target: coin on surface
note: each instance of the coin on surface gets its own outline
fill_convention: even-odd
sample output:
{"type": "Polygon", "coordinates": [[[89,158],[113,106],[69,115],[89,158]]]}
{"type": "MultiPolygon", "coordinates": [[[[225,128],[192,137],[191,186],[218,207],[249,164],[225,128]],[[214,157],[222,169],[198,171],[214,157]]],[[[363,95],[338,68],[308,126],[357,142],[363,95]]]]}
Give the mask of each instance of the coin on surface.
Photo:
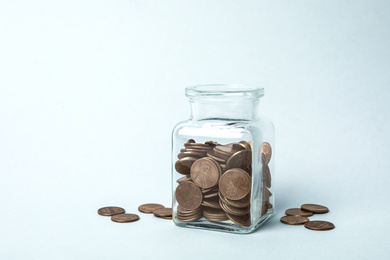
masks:
{"type": "Polygon", "coordinates": [[[305,217],[312,216],[313,214],[313,212],[309,212],[309,211],[302,210],[299,208],[290,208],[292,209],[287,209],[285,212],[286,215],[291,216],[301,216],[305,217]]]}
{"type": "Polygon", "coordinates": [[[111,216],[119,214],[121,214],[125,213],[125,211],[124,209],[120,207],[115,207],[111,206],[109,207],[105,207],[101,208],[98,210],[98,214],[104,216],[111,216]]]}
{"type": "Polygon", "coordinates": [[[251,189],[251,178],[247,172],[241,169],[235,168],[226,171],[221,177],[219,183],[219,189],[222,195],[226,198],[233,200],[239,200],[243,198],[248,195],[251,189]]]}
{"type": "Polygon", "coordinates": [[[193,164],[198,158],[188,157],[184,157],[186,158],[178,159],[180,160],[176,161],[175,166],[176,171],[184,175],[189,175],[191,167],[193,164]]]}
{"type": "Polygon", "coordinates": [[[249,226],[251,225],[250,214],[249,214],[242,216],[236,216],[228,214],[226,214],[229,219],[236,224],[242,226],[249,226]]]}
{"type": "Polygon", "coordinates": [[[138,209],[140,212],[147,213],[153,213],[153,211],[160,208],[164,208],[164,206],[160,204],[150,203],[148,204],[144,204],[139,206],[138,209]]]}
{"type": "Polygon", "coordinates": [[[202,193],[199,187],[194,184],[195,183],[189,182],[181,182],[176,189],[175,194],[176,199],[180,206],[181,206],[186,209],[191,210],[198,208],[202,202],[202,193]]]}
{"type": "Polygon", "coordinates": [[[160,208],[155,210],[154,209],[153,213],[155,216],[160,217],[172,217],[172,208],[160,208]]]}
{"type": "Polygon", "coordinates": [[[230,156],[226,163],[226,165],[227,169],[238,168],[244,169],[249,167],[251,165],[252,159],[252,155],[251,150],[242,150],[240,151],[239,151],[230,156]]]}
{"type": "Polygon", "coordinates": [[[195,161],[192,165],[190,172],[191,177],[195,184],[202,188],[209,188],[214,186],[217,184],[222,172],[222,171],[219,165],[216,161],[211,158],[207,157],[205,157],[195,161]]]}
{"type": "Polygon", "coordinates": [[[334,229],[335,227],[335,225],[333,223],[325,221],[309,221],[304,224],[305,228],[313,230],[323,231],[328,230],[334,229]]]}
{"type": "Polygon", "coordinates": [[[265,141],[262,145],[261,150],[261,156],[263,164],[268,164],[270,161],[272,154],[272,150],[270,144],[266,142],[265,141]]]}
{"type": "Polygon", "coordinates": [[[113,215],[111,218],[112,221],[117,222],[124,223],[129,222],[133,222],[139,220],[139,216],[135,214],[131,214],[127,213],[125,214],[123,214],[113,215]]]}
{"type": "Polygon", "coordinates": [[[282,223],[292,225],[300,225],[305,223],[309,221],[310,220],[306,217],[298,216],[283,216],[280,220],[282,223]]]}
{"type": "Polygon", "coordinates": [[[301,204],[301,209],[307,211],[309,211],[315,213],[325,213],[329,211],[330,210],[326,207],[321,205],[313,204],[303,204],[302,206],[301,204]]]}

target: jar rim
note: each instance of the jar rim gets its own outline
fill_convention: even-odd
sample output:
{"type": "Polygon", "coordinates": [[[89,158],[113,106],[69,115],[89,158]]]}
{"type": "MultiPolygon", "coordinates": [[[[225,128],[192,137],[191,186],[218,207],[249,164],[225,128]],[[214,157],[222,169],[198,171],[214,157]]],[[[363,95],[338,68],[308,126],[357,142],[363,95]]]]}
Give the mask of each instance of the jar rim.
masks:
{"type": "Polygon", "coordinates": [[[264,94],[264,88],[262,88],[240,84],[206,84],[202,85],[195,85],[186,87],[185,92],[186,96],[189,98],[205,97],[216,98],[216,97],[225,98],[223,97],[238,99],[256,99],[261,98],[264,94]]]}

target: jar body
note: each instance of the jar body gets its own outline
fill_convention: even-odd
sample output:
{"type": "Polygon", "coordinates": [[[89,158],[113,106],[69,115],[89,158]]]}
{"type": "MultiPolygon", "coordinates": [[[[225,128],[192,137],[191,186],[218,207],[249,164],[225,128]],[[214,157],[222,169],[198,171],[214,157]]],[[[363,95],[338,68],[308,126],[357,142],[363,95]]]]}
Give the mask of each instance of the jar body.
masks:
{"type": "MultiPolygon", "coordinates": [[[[224,115],[219,117],[210,117],[206,111],[207,116],[194,116],[190,119],[177,124],[172,133],[172,197],[173,221],[177,226],[223,231],[237,233],[249,233],[255,230],[269,218],[273,215],[275,206],[273,190],[274,168],[274,128],[272,122],[266,118],[257,115],[257,111],[250,111],[251,117],[232,115],[231,119],[223,106],[235,106],[239,111],[242,100],[228,100],[222,103],[214,100],[203,101],[198,104],[203,107],[210,102],[217,106],[211,112],[216,112],[221,106],[224,115]]],[[[257,99],[245,100],[242,110],[248,110],[247,102],[257,102],[257,99]]],[[[248,111],[241,111],[247,115],[248,111]]],[[[251,108],[257,109],[257,105],[251,108]]]]}

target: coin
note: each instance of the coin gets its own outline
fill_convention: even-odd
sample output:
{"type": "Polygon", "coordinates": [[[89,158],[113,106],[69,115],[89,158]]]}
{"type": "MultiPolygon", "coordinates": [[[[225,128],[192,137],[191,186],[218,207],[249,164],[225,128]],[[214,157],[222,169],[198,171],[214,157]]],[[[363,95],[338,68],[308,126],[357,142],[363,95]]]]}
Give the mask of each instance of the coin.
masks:
{"type": "Polygon", "coordinates": [[[244,208],[248,206],[249,206],[250,202],[250,197],[249,195],[239,200],[231,200],[226,198],[219,192],[218,194],[220,198],[224,203],[232,206],[238,208],[244,208]]]}
{"type": "Polygon", "coordinates": [[[242,216],[236,216],[228,214],[226,214],[229,219],[236,224],[242,226],[250,226],[251,224],[250,216],[249,214],[242,216]]]}
{"type": "Polygon", "coordinates": [[[263,165],[262,169],[263,173],[263,181],[265,185],[269,188],[271,187],[271,177],[270,170],[268,165],[263,165]]]}
{"type": "Polygon", "coordinates": [[[207,188],[215,186],[217,184],[219,179],[222,172],[222,171],[218,163],[214,160],[210,158],[206,157],[205,157],[195,161],[192,166],[190,172],[191,177],[195,184],[202,188],[207,188]]]}
{"type": "Polygon", "coordinates": [[[286,215],[291,216],[301,216],[306,217],[311,216],[314,214],[311,212],[302,210],[299,208],[290,208],[292,209],[287,209],[285,212],[286,215]]]}
{"type": "Polygon", "coordinates": [[[313,230],[323,231],[328,230],[334,229],[335,227],[335,225],[333,223],[325,221],[309,221],[304,224],[305,228],[313,230]]]}
{"type": "Polygon", "coordinates": [[[246,147],[247,150],[251,150],[252,146],[252,144],[249,140],[249,142],[243,141],[238,142],[242,144],[246,147]]]}
{"type": "Polygon", "coordinates": [[[104,216],[111,216],[119,214],[121,214],[125,213],[125,211],[124,209],[120,207],[115,207],[111,206],[109,207],[105,207],[101,208],[98,210],[98,214],[104,216]]]}
{"type": "Polygon", "coordinates": [[[190,170],[192,165],[198,158],[188,157],[184,157],[186,158],[179,159],[175,164],[175,168],[177,172],[182,174],[184,175],[188,175],[190,174],[190,170]]]}
{"type": "Polygon", "coordinates": [[[219,209],[221,208],[219,201],[219,198],[217,197],[212,197],[214,198],[207,199],[202,201],[201,205],[207,207],[219,209]]]}
{"type": "Polygon", "coordinates": [[[178,154],[178,158],[181,159],[186,157],[201,158],[206,156],[206,154],[201,152],[197,152],[187,151],[186,152],[182,152],[178,154]]]}
{"type": "Polygon", "coordinates": [[[203,216],[207,219],[211,221],[223,221],[228,220],[228,218],[223,210],[211,208],[205,207],[203,211],[203,216]]]}
{"type": "Polygon", "coordinates": [[[219,202],[221,207],[226,213],[231,215],[240,216],[248,214],[250,212],[250,208],[249,207],[243,208],[236,208],[228,205],[221,200],[219,202]]]}
{"type": "Polygon", "coordinates": [[[172,220],[172,216],[167,216],[169,217],[161,217],[159,218],[170,220],[172,220]]]}
{"type": "Polygon", "coordinates": [[[244,169],[249,167],[251,164],[251,159],[252,161],[251,155],[251,151],[249,150],[243,150],[239,151],[230,156],[231,157],[227,160],[226,165],[227,169],[238,168],[244,169]]]}
{"type": "Polygon", "coordinates": [[[171,217],[172,215],[172,208],[161,208],[154,210],[153,213],[155,216],[160,217],[171,217]]]}
{"type": "Polygon", "coordinates": [[[310,220],[306,217],[298,216],[283,216],[280,220],[282,223],[292,225],[298,225],[303,224],[309,221],[310,220]]]}
{"type": "Polygon", "coordinates": [[[139,216],[135,214],[131,214],[127,213],[125,214],[123,214],[113,215],[111,218],[112,221],[117,222],[124,223],[129,222],[133,222],[139,220],[139,216]]]}
{"type": "Polygon", "coordinates": [[[153,211],[160,208],[164,208],[164,206],[160,204],[150,203],[148,204],[144,204],[139,206],[138,209],[140,212],[147,213],[153,213],[153,211]]]}
{"type": "Polygon", "coordinates": [[[188,181],[192,181],[191,177],[189,176],[191,175],[187,175],[183,177],[178,179],[178,180],[175,181],[178,183],[180,183],[188,181]]]}
{"type": "Polygon", "coordinates": [[[221,177],[219,183],[219,189],[224,197],[233,200],[238,200],[243,198],[248,195],[251,189],[251,179],[247,172],[241,169],[236,168],[232,169],[226,171],[221,177]]]}
{"type": "Polygon", "coordinates": [[[269,204],[270,204],[268,200],[267,198],[267,200],[263,200],[262,202],[261,215],[262,216],[266,214],[270,208],[269,204]]]}
{"type": "Polygon", "coordinates": [[[205,199],[214,197],[218,196],[218,190],[214,191],[216,190],[213,191],[208,193],[203,194],[203,198],[205,199]]]}
{"type": "Polygon", "coordinates": [[[326,207],[321,205],[313,204],[303,204],[302,206],[301,204],[301,209],[307,211],[309,211],[315,213],[325,213],[329,211],[330,210],[326,207]]]}
{"type": "Polygon", "coordinates": [[[181,182],[176,189],[175,194],[176,199],[179,204],[180,205],[184,208],[189,210],[198,208],[202,202],[202,193],[200,189],[194,183],[190,182],[181,182]]]}
{"type": "Polygon", "coordinates": [[[226,163],[226,160],[218,157],[214,155],[211,153],[207,153],[207,156],[215,160],[220,163],[226,163]]]}
{"type": "Polygon", "coordinates": [[[187,144],[192,143],[196,143],[195,140],[191,139],[190,139],[186,142],[187,144]]]}
{"type": "Polygon", "coordinates": [[[262,145],[261,150],[261,156],[263,164],[268,164],[271,158],[272,154],[272,150],[270,144],[266,142],[265,141],[262,145]]]}

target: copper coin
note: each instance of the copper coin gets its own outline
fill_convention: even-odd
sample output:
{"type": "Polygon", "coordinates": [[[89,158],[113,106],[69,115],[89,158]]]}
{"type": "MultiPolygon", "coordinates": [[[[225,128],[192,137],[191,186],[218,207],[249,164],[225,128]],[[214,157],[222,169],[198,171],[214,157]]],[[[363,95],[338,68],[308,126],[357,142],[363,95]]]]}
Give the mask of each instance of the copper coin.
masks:
{"type": "Polygon", "coordinates": [[[203,198],[205,199],[214,197],[218,196],[218,190],[215,190],[217,191],[213,191],[208,193],[203,194],[203,198]]]}
{"type": "Polygon", "coordinates": [[[175,166],[176,171],[184,175],[189,175],[191,167],[193,164],[198,158],[188,157],[184,157],[186,158],[178,159],[180,160],[176,161],[175,166]]]}
{"type": "Polygon", "coordinates": [[[139,220],[139,216],[135,214],[131,214],[125,213],[127,214],[123,214],[113,215],[111,218],[112,221],[117,222],[124,223],[129,222],[133,222],[139,220]]]}
{"type": "Polygon", "coordinates": [[[250,203],[250,197],[249,195],[239,200],[231,200],[226,198],[219,192],[218,194],[220,198],[224,203],[232,206],[238,208],[246,208],[250,203]]]}
{"type": "Polygon", "coordinates": [[[252,148],[252,144],[249,140],[249,142],[243,141],[241,141],[239,142],[245,146],[247,150],[251,150],[252,148]]]}
{"type": "Polygon", "coordinates": [[[283,216],[280,220],[282,223],[292,225],[300,225],[305,223],[309,221],[310,220],[306,217],[298,216],[283,216]]]}
{"type": "Polygon", "coordinates": [[[206,141],[205,144],[209,146],[215,147],[215,146],[219,145],[219,143],[211,141],[206,141]]]}
{"type": "Polygon", "coordinates": [[[270,144],[266,142],[264,142],[261,147],[261,156],[263,164],[268,164],[270,161],[272,154],[272,150],[270,144]]]}
{"type": "Polygon", "coordinates": [[[177,201],[182,207],[186,209],[191,210],[195,209],[199,207],[202,201],[202,193],[199,187],[194,184],[195,183],[189,182],[184,182],[179,184],[177,188],[176,187],[175,196],[177,201]]]}
{"type": "Polygon", "coordinates": [[[201,218],[202,216],[201,212],[200,214],[192,216],[186,217],[181,216],[177,215],[177,219],[183,222],[192,222],[197,220],[201,218]]]}
{"type": "Polygon", "coordinates": [[[271,198],[272,194],[268,188],[264,185],[263,188],[263,201],[266,200],[268,201],[269,199],[270,196],[271,198]]]}
{"type": "Polygon", "coordinates": [[[161,208],[154,210],[153,213],[155,216],[160,217],[171,217],[172,215],[172,208],[161,208]]]}
{"type": "Polygon", "coordinates": [[[227,160],[226,165],[227,169],[238,168],[244,169],[248,168],[251,164],[252,160],[252,154],[250,150],[242,150],[235,153],[227,160]]]}
{"type": "Polygon", "coordinates": [[[307,211],[309,211],[315,213],[325,213],[329,211],[330,210],[326,207],[321,205],[313,204],[303,204],[302,206],[301,204],[301,209],[307,211]]]}
{"type": "Polygon", "coordinates": [[[202,200],[204,201],[200,204],[203,206],[212,208],[221,209],[220,203],[219,202],[219,198],[217,197],[213,197],[213,198],[202,200]]]}
{"type": "Polygon", "coordinates": [[[159,218],[170,220],[172,220],[172,216],[167,216],[169,217],[161,217],[159,218]]]}
{"type": "Polygon", "coordinates": [[[193,210],[189,210],[182,207],[183,206],[178,205],[177,208],[177,213],[179,213],[183,215],[193,215],[198,213],[202,211],[202,207],[199,207],[193,210]]]}
{"type": "Polygon", "coordinates": [[[335,227],[335,225],[333,223],[325,221],[309,221],[304,224],[305,228],[313,230],[323,231],[328,230],[334,229],[335,227]]]}
{"type": "Polygon", "coordinates": [[[160,204],[150,203],[148,204],[144,204],[139,206],[138,209],[140,212],[147,213],[153,213],[153,211],[160,208],[164,208],[164,206],[160,204]]]}
{"type": "Polygon", "coordinates": [[[285,212],[286,215],[291,216],[301,216],[305,217],[312,216],[313,214],[313,212],[306,211],[302,210],[299,208],[290,208],[292,209],[287,209],[285,212]]]}
{"type": "Polygon", "coordinates": [[[190,139],[186,142],[187,144],[192,143],[196,143],[195,140],[191,139],[190,139]]]}
{"type": "Polygon", "coordinates": [[[270,204],[268,200],[267,198],[267,200],[263,200],[262,202],[261,215],[262,216],[266,214],[270,208],[269,204],[270,204]]]}
{"type": "Polygon", "coordinates": [[[189,176],[191,175],[187,175],[183,177],[178,179],[178,180],[175,181],[178,183],[180,183],[188,181],[192,181],[191,177],[189,176]]]}
{"type": "Polygon", "coordinates": [[[248,214],[250,212],[250,208],[249,207],[245,208],[237,208],[230,206],[226,204],[221,200],[220,201],[220,205],[223,210],[228,214],[238,216],[240,216],[248,214]]]}
{"type": "Polygon", "coordinates": [[[109,207],[105,207],[101,208],[98,210],[98,214],[104,216],[111,216],[119,214],[121,214],[125,213],[125,211],[124,209],[120,207],[115,207],[111,206],[109,207]]]}
{"type": "Polygon", "coordinates": [[[242,216],[236,216],[228,214],[226,214],[229,219],[236,224],[242,226],[249,226],[251,225],[250,214],[249,214],[242,216]]]}
{"type": "Polygon", "coordinates": [[[232,169],[228,170],[224,173],[220,179],[219,184],[219,189],[224,197],[233,200],[239,200],[243,198],[248,195],[251,189],[251,179],[247,172],[241,169],[232,169]]]}
{"type": "Polygon", "coordinates": [[[224,211],[219,209],[209,208],[205,207],[207,208],[204,208],[203,215],[205,218],[211,221],[223,221],[228,220],[228,217],[227,217],[225,212],[224,211]]]}
{"type": "Polygon", "coordinates": [[[271,187],[271,177],[270,170],[268,165],[263,165],[262,169],[263,175],[263,181],[265,185],[269,188],[271,187]]]}
{"type": "Polygon", "coordinates": [[[207,156],[215,160],[220,163],[226,163],[226,160],[218,157],[214,155],[211,153],[207,153],[207,156]]]}
{"type": "Polygon", "coordinates": [[[209,188],[215,186],[218,182],[219,179],[222,172],[222,171],[218,163],[214,160],[208,157],[204,157],[204,158],[199,159],[193,163],[190,172],[191,177],[195,184],[202,188],[209,188]]]}

